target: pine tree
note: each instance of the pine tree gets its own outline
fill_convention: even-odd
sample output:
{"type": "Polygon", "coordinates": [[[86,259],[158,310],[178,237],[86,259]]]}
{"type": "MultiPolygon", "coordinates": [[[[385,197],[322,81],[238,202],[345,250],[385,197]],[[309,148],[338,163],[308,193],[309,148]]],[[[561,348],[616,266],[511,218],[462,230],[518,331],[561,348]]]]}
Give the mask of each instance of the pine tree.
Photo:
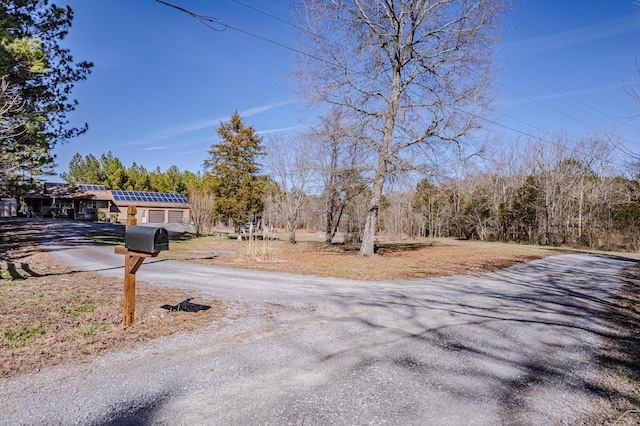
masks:
{"type": "Polygon", "coordinates": [[[222,122],[217,132],[221,139],[218,143],[211,145],[209,152],[210,157],[204,161],[204,166],[207,171],[205,178],[215,198],[215,204],[214,211],[218,219],[227,222],[240,223],[245,221],[246,216],[261,216],[263,208],[262,195],[263,179],[258,175],[260,168],[257,158],[264,153],[261,143],[263,139],[257,135],[253,127],[244,125],[236,110],[232,116],[229,122],[222,122]]]}
{"type": "Polygon", "coordinates": [[[80,153],[76,153],[69,163],[69,173],[61,173],[61,177],[69,183],[82,184],[104,185],[107,186],[108,178],[97,158],[93,155],[89,153],[86,157],[82,157],[80,153]]]}
{"type": "Polygon", "coordinates": [[[43,174],[51,174],[54,160],[51,150],[57,143],[82,134],[87,130],[87,125],[79,128],[69,126],[67,114],[75,109],[77,102],[69,97],[76,82],[84,80],[89,74],[92,64],[88,62],[75,62],[68,49],[64,49],[61,42],[69,31],[73,17],[71,8],[49,4],[48,0],[2,0],[0,4],[0,194],[17,196],[35,184],[43,174]]]}

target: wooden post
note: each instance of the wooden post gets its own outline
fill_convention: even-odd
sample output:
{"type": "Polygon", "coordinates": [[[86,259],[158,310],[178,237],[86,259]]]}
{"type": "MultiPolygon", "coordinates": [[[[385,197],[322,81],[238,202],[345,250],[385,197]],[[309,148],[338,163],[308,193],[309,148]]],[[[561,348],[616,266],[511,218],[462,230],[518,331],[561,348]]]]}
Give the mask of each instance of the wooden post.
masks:
{"type": "Polygon", "coordinates": [[[137,210],[135,206],[129,206],[127,210],[126,229],[130,226],[137,225],[137,217],[136,219],[137,210]]]}
{"type": "MultiPolygon", "coordinates": [[[[135,274],[146,258],[151,257],[156,257],[159,253],[159,251],[151,253],[132,251],[123,246],[116,246],[113,251],[117,254],[122,254],[125,256],[124,275],[124,314],[123,325],[126,327],[132,325],[135,319],[135,283],[136,279],[135,274]]],[[[126,228],[136,225],[137,221],[135,216],[137,212],[135,206],[129,206],[127,212],[126,228]]]]}
{"type": "MultiPolygon", "coordinates": [[[[136,262],[134,260],[127,250],[125,254],[124,279],[124,318],[123,323],[125,327],[127,327],[134,323],[135,315],[135,271],[132,272],[133,267],[136,262]]],[[[127,210],[126,229],[137,224],[136,215],[137,211],[135,206],[129,206],[127,210]]]]}

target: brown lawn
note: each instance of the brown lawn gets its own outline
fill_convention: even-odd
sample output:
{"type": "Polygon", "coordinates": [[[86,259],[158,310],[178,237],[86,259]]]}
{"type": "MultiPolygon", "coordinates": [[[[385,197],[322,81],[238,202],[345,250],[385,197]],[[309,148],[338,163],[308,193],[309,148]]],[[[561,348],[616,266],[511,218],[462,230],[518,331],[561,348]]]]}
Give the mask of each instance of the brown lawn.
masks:
{"type": "Polygon", "coordinates": [[[212,265],[295,273],[327,277],[335,277],[359,280],[381,280],[421,278],[487,272],[559,253],[558,249],[512,244],[493,243],[439,239],[405,240],[397,242],[379,241],[376,256],[369,258],[357,256],[357,247],[346,247],[342,244],[326,245],[314,234],[304,233],[298,235],[299,243],[289,244],[284,235],[274,234],[275,240],[239,241],[235,238],[221,237],[209,237],[183,241],[171,241],[169,252],[161,252],[160,257],[170,259],[212,265]]]}

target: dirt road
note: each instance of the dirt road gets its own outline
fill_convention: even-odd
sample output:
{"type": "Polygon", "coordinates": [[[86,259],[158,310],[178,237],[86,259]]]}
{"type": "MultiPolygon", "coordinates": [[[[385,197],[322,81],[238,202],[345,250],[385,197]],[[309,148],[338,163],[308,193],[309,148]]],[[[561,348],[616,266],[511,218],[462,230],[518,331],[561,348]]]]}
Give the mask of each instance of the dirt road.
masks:
{"type": "MultiPolygon", "coordinates": [[[[601,413],[606,393],[597,380],[598,367],[594,359],[599,339],[609,333],[605,321],[606,304],[620,286],[619,274],[636,260],[594,255],[564,255],[536,261],[493,274],[397,282],[360,282],[189,265],[168,261],[145,262],[138,273],[138,280],[184,288],[251,305],[254,313],[223,328],[157,340],[134,351],[97,357],[88,363],[62,367],[0,381],[0,424],[386,424],[472,425],[592,423],[601,413]]],[[[88,270],[121,277],[123,257],[112,254],[112,249],[83,244],[58,246],[54,251],[60,260],[88,270]]]]}

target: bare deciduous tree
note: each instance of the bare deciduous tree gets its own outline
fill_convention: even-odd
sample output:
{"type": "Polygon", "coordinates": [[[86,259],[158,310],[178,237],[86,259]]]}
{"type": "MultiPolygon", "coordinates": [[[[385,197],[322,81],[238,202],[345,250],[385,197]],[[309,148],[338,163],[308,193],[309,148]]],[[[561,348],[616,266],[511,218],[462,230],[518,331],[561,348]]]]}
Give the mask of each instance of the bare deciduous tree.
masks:
{"type": "Polygon", "coordinates": [[[640,87],[638,87],[638,79],[640,79],[640,64],[636,59],[636,71],[635,69],[636,74],[635,79],[629,82],[625,82],[625,87],[628,92],[636,101],[640,102],[640,87]]]}
{"type": "Polygon", "coordinates": [[[210,232],[214,222],[213,207],[214,209],[214,198],[212,194],[202,189],[195,188],[190,190],[187,196],[190,204],[190,219],[193,223],[196,236],[206,235],[210,232]]]}
{"type": "Polygon", "coordinates": [[[280,191],[275,195],[277,204],[284,217],[289,235],[289,243],[296,243],[296,233],[299,223],[301,212],[307,197],[306,192],[312,171],[310,155],[310,151],[304,148],[296,136],[277,135],[269,139],[266,149],[267,154],[266,159],[271,178],[280,186],[280,191]]]}
{"type": "Polygon", "coordinates": [[[299,57],[297,74],[303,93],[321,104],[340,107],[365,129],[367,137],[363,141],[375,157],[370,196],[360,255],[372,255],[374,251],[374,234],[385,182],[390,174],[418,168],[425,162],[425,152],[444,142],[457,147],[477,125],[475,115],[484,105],[492,54],[490,45],[494,42],[498,14],[506,7],[507,0],[299,0],[299,25],[309,31],[298,31],[302,50],[308,54],[299,57]]]}
{"type": "MultiPolygon", "coordinates": [[[[0,143],[4,144],[7,138],[17,136],[14,132],[27,120],[16,116],[15,112],[18,112],[21,108],[21,101],[19,95],[14,92],[9,86],[7,79],[7,76],[0,76],[0,143]]],[[[2,153],[6,152],[3,148],[2,153]]]]}
{"type": "Polygon", "coordinates": [[[365,187],[363,176],[367,167],[367,162],[361,153],[358,145],[356,129],[344,122],[343,115],[339,109],[334,109],[326,116],[322,118],[318,127],[309,136],[314,143],[315,150],[314,167],[319,173],[324,185],[322,196],[324,202],[325,232],[325,244],[332,244],[346,209],[351,200],[364,191],[365,187]]]}

